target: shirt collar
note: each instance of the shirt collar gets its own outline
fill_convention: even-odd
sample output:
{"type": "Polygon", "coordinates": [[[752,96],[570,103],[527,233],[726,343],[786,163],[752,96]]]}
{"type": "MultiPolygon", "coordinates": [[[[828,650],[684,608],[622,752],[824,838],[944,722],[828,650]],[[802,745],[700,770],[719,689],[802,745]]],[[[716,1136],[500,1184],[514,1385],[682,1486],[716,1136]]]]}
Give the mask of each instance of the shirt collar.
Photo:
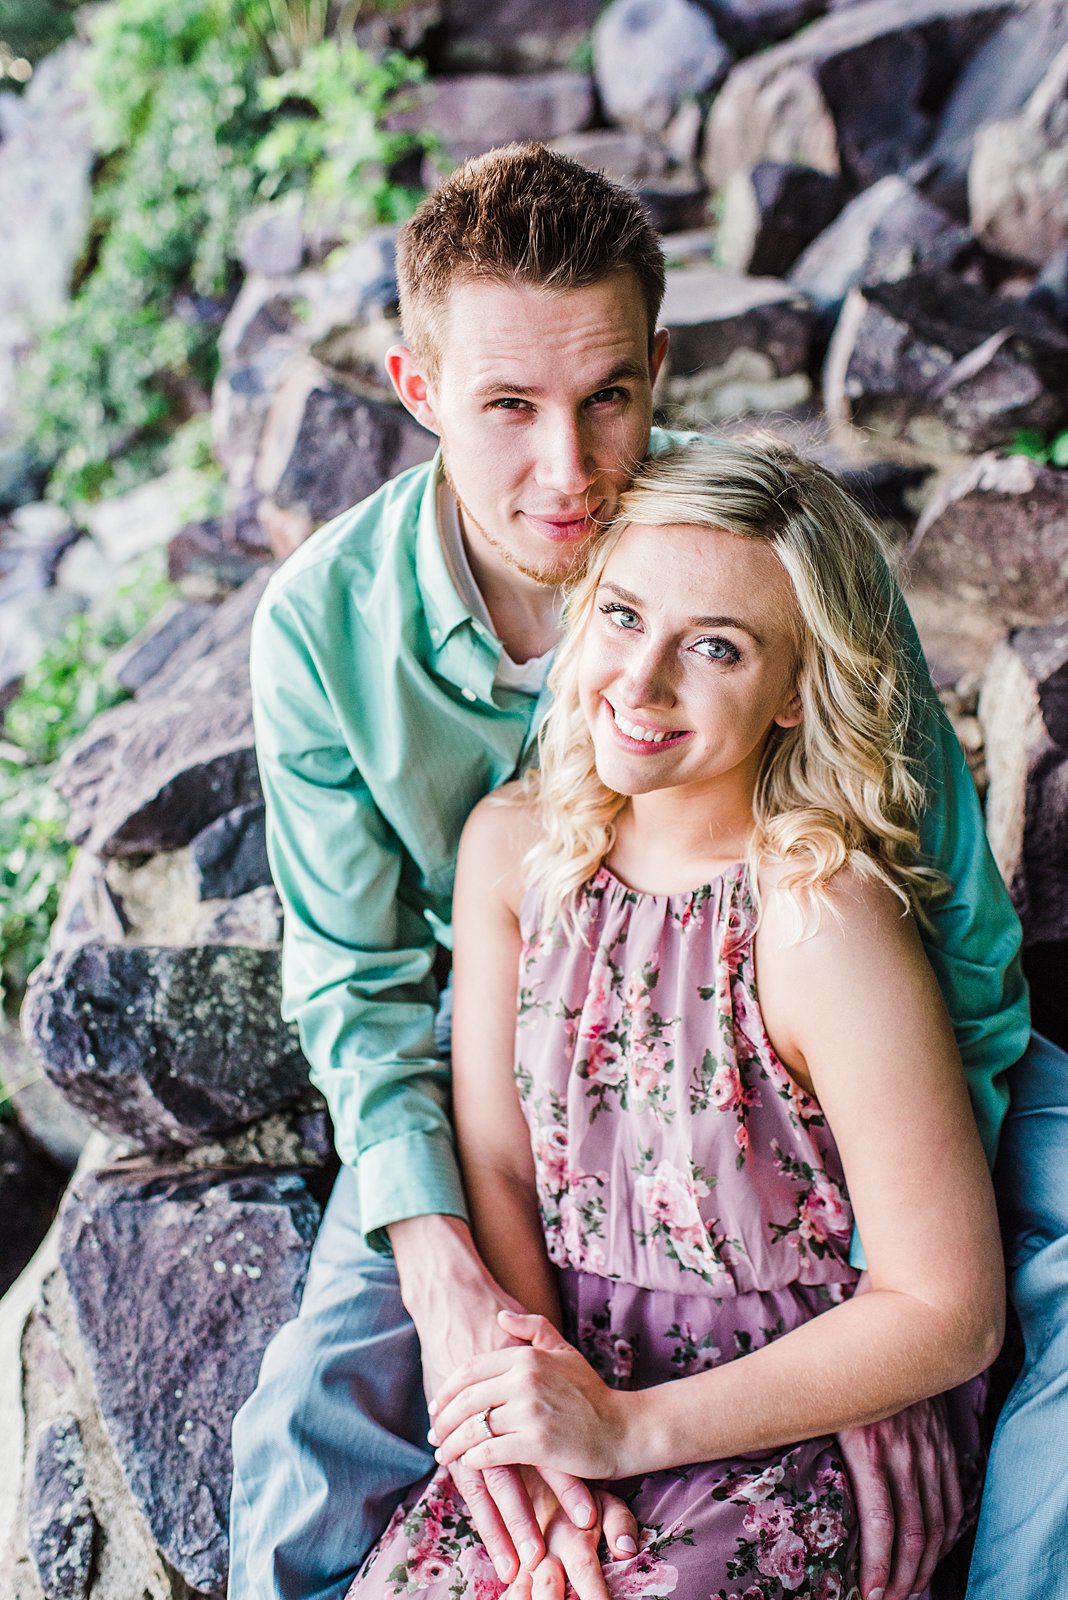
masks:
{"type": "Polygon", "coordinates": [[[434,651],[439,653],[451,634],[458,628],[474,620],[468,607],[455,588],[443,553],[437,518],[437,492],[445,473],[440,448],[434,456],[418,512],[415,547],[416,582],[427,619],[434,651]]]}

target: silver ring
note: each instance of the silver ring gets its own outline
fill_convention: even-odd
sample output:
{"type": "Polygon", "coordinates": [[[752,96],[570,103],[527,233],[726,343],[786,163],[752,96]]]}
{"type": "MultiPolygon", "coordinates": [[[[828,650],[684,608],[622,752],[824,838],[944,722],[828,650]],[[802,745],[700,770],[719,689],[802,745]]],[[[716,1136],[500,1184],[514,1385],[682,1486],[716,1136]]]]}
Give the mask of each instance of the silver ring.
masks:
{"type": "Polygon", "coordinates": [[[490,1417],[493,1407],[488,1407],[481,1412],[478,1419],[487,1439],[496,1437],[495,1433],[490,1422],[490,1417]]]}

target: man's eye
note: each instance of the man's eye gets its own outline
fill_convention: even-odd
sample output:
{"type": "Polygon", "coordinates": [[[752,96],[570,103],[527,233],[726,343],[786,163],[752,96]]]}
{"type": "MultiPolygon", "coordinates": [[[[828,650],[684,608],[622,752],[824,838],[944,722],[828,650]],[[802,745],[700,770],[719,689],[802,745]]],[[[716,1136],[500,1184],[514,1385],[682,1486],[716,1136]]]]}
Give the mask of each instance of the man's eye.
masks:
{"type": "Polygon", "coordinates": [[[491,409],[499,409],[509,411],[519,411],[524,409],[528,406],[528,402],[520,397],[511,396],[497,398],[490,402],[491,409]]]}
{"type": "Polygon", "coordinates": [[[712,661],[733,664],[741,660],[739,649],[730,641],[720,637],[699,639],[692,648],[699,654],[712,661]]]}
{"type": "Polygon", "coordinates": [[[611,615],[614,619],[613,625],[623,629],[630,630],[640,626],[640,620],[636,612],[624,605],[615,602],[603,604],[600,608],[601,614],[607,616],[611,615]]]}
{"type": "Polygon", "coordinates": [[[629,391],[617,386],[611,386],[595,392],[590,398],[590,404],[620,404],[629,399],[629,391]]]}

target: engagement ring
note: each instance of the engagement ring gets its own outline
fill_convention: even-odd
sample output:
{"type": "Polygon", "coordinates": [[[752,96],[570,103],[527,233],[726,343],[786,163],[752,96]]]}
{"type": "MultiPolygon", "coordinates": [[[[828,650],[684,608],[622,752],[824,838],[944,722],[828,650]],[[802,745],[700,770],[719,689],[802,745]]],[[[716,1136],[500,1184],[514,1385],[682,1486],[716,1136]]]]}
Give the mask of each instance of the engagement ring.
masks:
{"type": "Polygon", "coordinates": [[[492,1407],[488,1407],[480,1413],[479,1420],[487,1438],[494,1438],[495,1434],[490,1421],[492,1407]]]}

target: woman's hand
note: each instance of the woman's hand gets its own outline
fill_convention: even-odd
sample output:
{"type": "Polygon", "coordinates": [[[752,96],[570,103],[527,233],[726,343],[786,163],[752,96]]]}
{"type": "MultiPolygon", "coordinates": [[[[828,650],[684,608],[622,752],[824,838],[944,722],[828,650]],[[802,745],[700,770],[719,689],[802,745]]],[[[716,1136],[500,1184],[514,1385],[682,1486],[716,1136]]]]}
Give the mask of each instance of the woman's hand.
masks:
{"type": "Polygon", "coordinates": [[[441,1387],[432,1404],[432,1442],[437,1444],[436,1459],[445,1466],[462,1457],[465,1465],[482,1470],[496,1465],[526,1463],[588,1479],[615,1478],[629,1475],[632,1442],[641,1396],[611,1389],[543,1316],[502,1311],[499,1318],[503,1330],[526,1345],[487,1353],[466,1364],[441,1387]],[[493,1436],[486,1434],[485,1417],[493,1436]]]}

